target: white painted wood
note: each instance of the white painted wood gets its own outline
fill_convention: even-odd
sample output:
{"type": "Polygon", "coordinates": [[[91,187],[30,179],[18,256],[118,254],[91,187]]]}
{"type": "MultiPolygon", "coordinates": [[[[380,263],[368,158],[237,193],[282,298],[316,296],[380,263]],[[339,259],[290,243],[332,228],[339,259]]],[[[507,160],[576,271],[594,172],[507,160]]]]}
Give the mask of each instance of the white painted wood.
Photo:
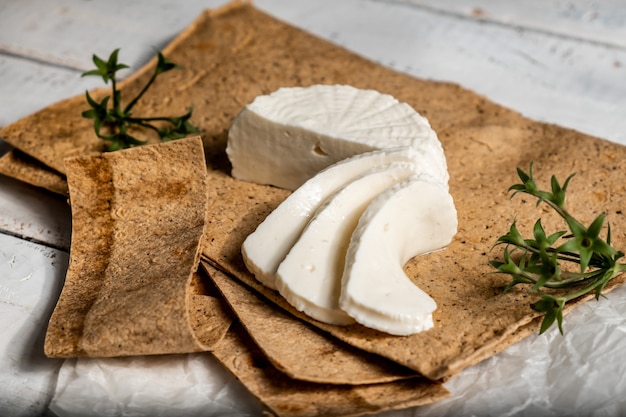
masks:
{"type": "Polygon", "coordinates": [[[473,19],[499,23],[509,27],[520,27],[590,42],[594,42],[622,48],[626,47],[626,5],[623,0],[534,0],[512,1],[488,0],[474,0],[470,2],[465,0],[398,0],[433,10],[445,12],[473,19]]]}
{"type": "Polygon", "coordinates": [[[60,292],[68,260],[66,253],[28,242],[6,235],[0,234],[0,401],[0,416],[38,416],[44,414],[54,392],[57,372],[63,361],[46,358],[43,353],[43,341],[45,327],[60,292]]]}
{"type": "Polygon", "coordinates": [[[75,95],[82,94],[88,89],[100,86],[96,77],[88,77],[80,78],[80,71],[53,66],[47,64],[0,54],[0,125],[5,125],[18,120],[53,103],[75,95]]]}
{"type": "Polygon", "coordinates": [[[197,0],[175,1],[170,0],[136,1],[113,0],[109,1],[50,0],[0,0],[0,16],[3,16],[0,32],[0,52],[18,55],[53,64],[60,65],[84,71],[91,68],[91,55],[95,53],[103,57],[108,56],[112,49],[123,48],[121,57],[136,68],[149,59],[174,36],[190,23],[204,8],[211,8],[224,4],[225,0],[197,0]]]}
{"type": "Polygon", "coordinates": [[[71,210],[65,198],[0,175],[0,232],[21,237],[28,240],[41,243],[54,248],[69,251],[71,237],[71,210]]]}
{"type": "MultiPolygon", "coordinates": [[[[455,82],[486,96],[501,104],[514,109],[533,119],[555,123],[593,135],[626,144],[626,71],[626,50],[503,25],[496,25],[432,11],[403,4],[392,5],[384,2],[354,2],[345,1],[325,5],[328,11],[324,12],[311,6],[303,9],[274,10],[278,16],[385,65],[421,78],[455,82]]],[[[279,2],[264,1],[263,5],[271,9],[279,2]]]]}

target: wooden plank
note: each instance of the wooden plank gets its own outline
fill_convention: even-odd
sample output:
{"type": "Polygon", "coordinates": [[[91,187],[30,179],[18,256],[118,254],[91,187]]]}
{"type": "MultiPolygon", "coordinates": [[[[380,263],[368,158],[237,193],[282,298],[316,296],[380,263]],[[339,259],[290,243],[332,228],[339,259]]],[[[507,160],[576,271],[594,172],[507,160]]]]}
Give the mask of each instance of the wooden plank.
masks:
{"type": "Polygon", "coordinates": [[[53,248],[69,251],[71,237],[71,209],[63,197],[43,191],[39,189],[4,176],[0,176],[0,233],[8,234],[44,244],[53,248]]]}
{"type": "Polygon", "coordinates": [[[123,0],[113,0],[105,2],[88,2],[76,0],[63,0],[51,2],[44,0],[22,0],[18,2],[6,1],[0,3],[0,16],[12,18],[2,18],[2,29],[0,33],[0,51],[36,60],[83,71],[91,68],[91,54],[106,56],[115,48],[123,48],[128,63],[136,68],[152,57],[154,53],[191,22],[203,9],[215,7],[225,3],[225,0],[195,0],[177,1],[165,0],[128,2],[123,0]]]}
{"type": "Polygon", "coordinates": [[[497,0],[476,0],[469,2],[462,0],[399,0],[429,9],[453,14],[477,20],[499,23],[511,27],[516,27],[544,32],[551,34],[593,42],[621,48],[626,47],[626,8],[622,0],[572,0],[568,1],[550,0],[501,1],[497,0]]]}
{"type": "Polygon", "coordinates": [[[81,94],[86,90],[101,85],[95,77],[81,78],[79,71],[21,58],[0,54],[0,125],[5,125],[15,121],[51,104],[70,96],[81,94]]]}
{"type": "MultiPolygon", "coordinates": [[[[604,46],[500,25],[490,25],[407,5],[368,1],[346,0],[342,2],[294,0],[289,8],[279,0],[258,0],[259,7],[278,17],[355,51],[373,60],[419,77],[456,82],[487,96],[532,118],[556,123],[626,144],[626,118],[622,117],[626,102],[626,50],[604,46]]],[[[68,96],[84,91],[84,83],[79,87],[72,84],[70,75],[58,76],[50,82],[39,82],[38,68],[26,69],[21,63],[13,67],[8,63],[4,71],[0,65],[0,79],[24,81],[0,83],[0,97],[13,97],[8,116],[1,115],[0,123],[6,123],[58,99],[64,90],[68,96]],[[20,92],[31,101],[20,101],[20,92]]],[[[92,46],[106,54],[121,43],[126,44],[123,55],[131,62],[150,53],[150,45],[165,40],[158,32],[167,19],[156,13],[151,20],[132,26],[122,26],[113,37],[98,37],[92,46]]],[[[84,10],[90,3],[66,2],[73,7],[73,19],[65,22],[69,28],[58,34],[51,33],[53,18],[44,28],[33,31],[17,28],[15,36],[28,44],[30,38],[51,38],[70,56],[87,58],[84,52],[89,49],[82,40],[91,38],[94,31],[87,30],[85,17],[94,17],[84,10]]],[[[95,9],[103,21],[114,22],[122,7],[125,15],[134,16],[142,9],[140,2],[124,6],[119,1],[109,8],[95,9]]],[[[42,9],[58,7],[42,0],[30,0],[41,3],[42,9]]],[[[23,13],[16,2],[11,4],[18,15],[23,13]]],[[[97,85],[97,80],[91,79],[92,85],[97,85]]]]}
{"type": "Polygon", "coordinates": [[[0,234],[0,263],[2,274],[0,285],[0,344],[0,415],[5,416],[43,415],[52,396],[56,382],[56,376],[63,361],[47,359],[43,353],[43,341],[45,326],[60,292],[68,260],[66,253],[5,235],[0,234]]]}
{"type": "MultiPolygon", "coordinates": [[[[405,4],[391,4],[383,2],[345,2],[325,4],[328,10],[323,12],[311,5],[303,9],[274,9],[275,2],[262,2],[277,16],[383,64],[422,78],[455,82],[486,96],[501,104],[514,109],[533,119],[555,123],[610,140],[626,144],[626,82],[626,50],[533,31],[526,31],[504,25],[492,25],[405,4]]],[[[506,2],[514,11],[516,2],[506,2]]]]}

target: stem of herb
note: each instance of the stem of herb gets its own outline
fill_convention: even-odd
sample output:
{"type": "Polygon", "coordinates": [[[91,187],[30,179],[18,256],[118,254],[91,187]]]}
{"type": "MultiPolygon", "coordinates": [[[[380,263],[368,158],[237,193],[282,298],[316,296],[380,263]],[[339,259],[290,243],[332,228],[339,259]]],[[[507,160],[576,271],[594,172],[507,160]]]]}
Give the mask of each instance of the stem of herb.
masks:
{"type": "Polygon", "coordinates": [[[106,84],[111,79],[111,95],[104,98],[101,102],[97,102],[86,93],[87,101],[91,108],[82,113],[83,117],[94,120],[94,130],[98,138],[108,142],[107,151],[127,148],[148,143],[146,141],[135,138],[129,133],[131,125],[149,129],[157,133],[161,141],[168,141],[184,137],[191,133],[197,133],[198,129],[188,121],[192,115],[191,108],[186,114],[176,117],[155,116],[147,117],[131,117],[131,111],[148,90],[154,83],[158,75],[178,67],[177,65],[169,61],[159,52],[157,56],[157,65],[151,77],[136,96],[122,109],[122,93],[117,87],[116,72],[129,66],[117,63],[118,48],[110,54],[109,58],[106,62],[94,54],[93,59],[96,69],[85,72],[82,76],[100,76],[106,84]],[[164,122],[171,126],[160,129],[150,123],[155,121],[164,122]],[[108,128],[110,134],[101,133],[102,126],[108,128]],[[110,109],[109,102],[112,96],[110,109]]]}
{"type": "Polygon", "coordinates": [[[531,162],[529,173],[517,168],[521,183],[512,185],[509,189],[513,194],[524,193],[530,195],[547,204],[566,222],[570,233],[562,231],[547,235],[539,219],[535,222],[532,238],[523,238],[518,230],[515,222],[511,225],[508,233],[498,238],[495,245],[506,245],[503,261],[497,260],[489,262],[498,272],[509,275],[513,280],[505,287],[505,292],[520,284],[531,284],[530,292],[538,293],[541,298],[530,306],[536,311],[544,313],[540,333],[545,332],[556,320],[561,334],[564,304],[594,291],[597,300],[601,296],[601,292],[610,280],[626,271],[626,265],[617,261],[623,257],[624,253],[613,248],[610,244],[610,225],[608,229],[606,240],[599,236],[604,222],[604,213],[599,216],[586,228],[565,209],[565,193],[572,175],[561,185],[554,175],[551,180],[551,191],[541,190],[537,187],[533,174],[533,166],[531,162]],[[561,269],[561,262],[579,265],[580,272],[576,273],[561,269]],[[515,259],[512,255],[513,250],[520,254],[515,259]],[[543,290],[557,290],[557,294],[543,290]]]}

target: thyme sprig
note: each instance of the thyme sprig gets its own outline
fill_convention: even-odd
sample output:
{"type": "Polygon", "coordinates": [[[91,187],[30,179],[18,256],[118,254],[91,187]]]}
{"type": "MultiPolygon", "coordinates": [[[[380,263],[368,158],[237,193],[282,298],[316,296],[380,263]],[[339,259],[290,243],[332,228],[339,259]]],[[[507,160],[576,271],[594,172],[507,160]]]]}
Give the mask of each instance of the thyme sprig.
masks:
{"type": "Polygon", "coordinates": [[[118,63],[119,49],[115,49],[106,61],[94,54],[93,59],[96,69],[84,72],[81,76],[100,76],[106,85],[111,81],[111,95],[106,96],[99,102],[93,99],[87,90],[86,99],[91,108],[81,113],[83,117],[94,120],[94,129],[97,137],[107,142],[107,151],[113,151],[145,144],[148,141],[138,139],[130,133],[131,126],[150,129],[157,133],[161,141],[167,141],[182,138],[192,133],[197,133],[198,129],[189,121],[192,115],[191,107],[184,115],[176,117],[136,117],[131,113],[134,107],[154,82],[159,75],[179,67],[167,59],[159,51],[157,55],[157,62],[154,72],[142,89],[126,106],[122,106],[122,92],[118,90],[116,76],[118,71],[128,68],[124,63],[118,63]]]}
{"type": "Polygon", "coordinates": [[[512,185],[508,190],[512,193],[511,198],[520,193],[530,195],[537,198],[537,205],[544,203],[554,210],[565,222],[568,230],[563,230],[547,234],[539,218],[534,224],[532,238],[523,238],[514,220],[506,234],[498,238],[495,246],[505,245],[501,260],[493,260],[489,262],[499,272],[510,276],[511,280],[503,290],[508,291],[520,284],[530,284],[530,292],[539,294],[540,299],[531,304],[531,308],[544,314],[540,329],[541,335],[556,322],[562,335],[563,308],[567,302],[592,292],[598,300],[607,283],[622,272],[626,272],[626,264],[617,261],[625,255],[611,246],[611,229],[607,222],[606,240],[600,236],[606,217],[604,213],[598,215],[587,228],[569,213],[565,206],[566,192],[573,174],[561,185],[555,176],[551,176],[551,191],[539,189],[533,174],[532,162],[528,173],[517,167],[517,172],[522,183],[512,185]]]}

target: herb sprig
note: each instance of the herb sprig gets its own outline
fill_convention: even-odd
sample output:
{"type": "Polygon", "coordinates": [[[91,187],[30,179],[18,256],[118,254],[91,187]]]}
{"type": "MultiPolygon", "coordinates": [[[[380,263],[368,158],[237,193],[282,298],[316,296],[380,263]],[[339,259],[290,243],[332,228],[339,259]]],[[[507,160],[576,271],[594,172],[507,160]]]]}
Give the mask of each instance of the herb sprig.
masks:
{"type": "Polygon", "coordinates": [[[102,101],[98,102],[92,98],[87,90],[86,99],[91,108],[82,113],[83,117],[94,120],[94,129],[98,138],[108,142],[107,151],[113,151],[145,144],[148,141],[138,139],[130,133],[131,126],[150,129],[157,133],[161,141],[167,141],[182,138],[192,133],[197,133],[198,129],[189,121],[192,115],[191,107],[184,115],[176,117],[136,117],[131,113],[134,107],[154,82],[159,75],[179,67],[167,59],[159,51],[157,55],[157,64],[151,77],[142,89],[126,106],[122,107],[122,92],[117,89],[116,73],[129,66],[118,62],[119,49],[115,49],[106,61],[94,54],[93,59],[96,69],[84,72],[81,76],[100,76],[106,85],[111,81],[111,95],[106,96],[102,101]]]}
{"type": "Polygon", "coordinates": [[[622,272],[626,272],[626,264],[617,261],[625,255],[611,246],[611,228],[607,223],[606,240],[600,236],[605,220],[605,213],[599,214],[587,228],[565,209],[566,191],[573,174],[561,185],[555,176],[551,176],[551,191],[539,189],[533,174],[532,162],[528,173],[517,167],[517,173],[522,183],[510,186],[511,198],[520,193],[527,194],[537,198],[537,205],[544,203],[554,210],[565,222],[568,229],[549,234],[545,231],[540,218],[534,224],[532,238],[523,238],[514,220],[507,234],[498,238],[495,246],[506,245],[501,260],[493,260],[489,262],[499,272],[510,276],[511,280],[503,290],[507,291],[519,284],[530,284],[530,293],[539,293],[540,299],[536,302],[531,304],[531,308],[544,314],[540,329],[541,335],[556,322],[562,335],[563,308],[567,302],[592,292],[598,300],[607,283],[622,272]],[[567,268],[567,264],[575,266],[567,268]],[[556,292],[547,290],[562,290],[556,292]]]}

